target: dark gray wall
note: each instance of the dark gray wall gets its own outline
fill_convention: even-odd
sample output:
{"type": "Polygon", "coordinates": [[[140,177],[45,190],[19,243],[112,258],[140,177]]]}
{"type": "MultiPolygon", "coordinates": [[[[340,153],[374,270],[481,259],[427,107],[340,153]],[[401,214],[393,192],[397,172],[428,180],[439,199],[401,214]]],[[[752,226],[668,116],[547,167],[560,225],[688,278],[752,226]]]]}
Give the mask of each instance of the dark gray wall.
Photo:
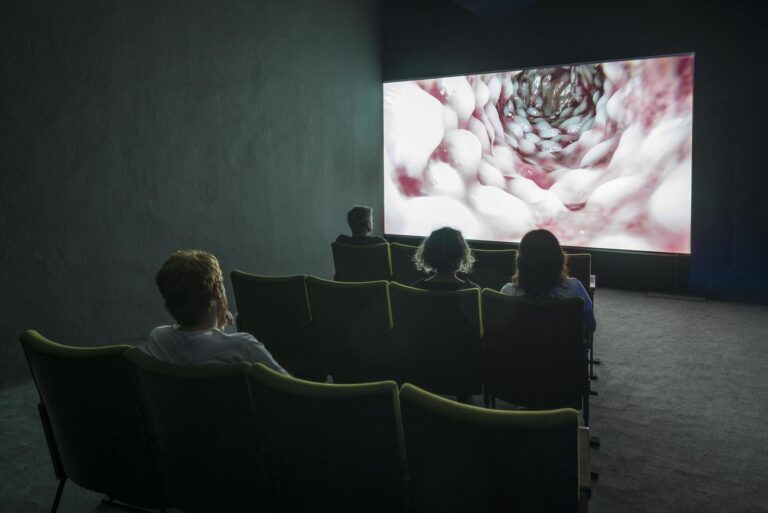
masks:
{"type": "MultiPolygon", "coordinates": [[[[717,298],[768,303],[768,209],[765,198],[768,193],[765,150],[768,103],[764,89],[768,82],[767,5],[761,3],[699,2],[688,0],[655,0],[628,2],[613,0],[592,0],[584,3],[567,0],[542,0],[498,28],[490,28],[459,5],[447,0],[392,0],[386,3],[382,24],[384,80],[392,80],[646,56],[696,51],[694,105],[692,252],[689,281],[691,292],[717,298]]],[[[623,274],[631,277],[632,267],[621,263],[623,274]]],[[[658,262],[654,258],[644,269],[651,273],[658,262]]]]}
{"type": "Polygon", "coordinates": [[[0,302],[0,387],[28,377],[17,335],[31,327],[60,342],[87,345],[139,340],[156,324],[168,322],[152,278],[166,256],[175,249],[196,247],[218,254],[226,274],[234,268],[265,274],[312,273],[327,277],[333,272],[329,241],[346,228],[344,214],[351,203],[371,203],[381,214],[381,87],[380,18],[376,0],[163,1],[159,2],[11,0],[0,8],[0,302]]]}

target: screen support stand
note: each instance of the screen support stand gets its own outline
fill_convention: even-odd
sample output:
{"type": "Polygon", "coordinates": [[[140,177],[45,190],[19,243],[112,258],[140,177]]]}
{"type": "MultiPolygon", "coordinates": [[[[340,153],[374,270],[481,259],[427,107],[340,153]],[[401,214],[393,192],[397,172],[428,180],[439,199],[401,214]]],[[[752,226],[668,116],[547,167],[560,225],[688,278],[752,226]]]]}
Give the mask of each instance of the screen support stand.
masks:
{"type": "Polygon", "coordinates": [[[651,297],[669,299],[673,299],[687,301],[702,302],[706,301],[706,298],[699,296],[695,296],[681,292],[680,281],[680,273],[679,271],[681,254],[674,253],[676,254],[671,255],[674,260],[674,293],[656,292],[651,291],[647,292],[647,297],[651,297]]]}

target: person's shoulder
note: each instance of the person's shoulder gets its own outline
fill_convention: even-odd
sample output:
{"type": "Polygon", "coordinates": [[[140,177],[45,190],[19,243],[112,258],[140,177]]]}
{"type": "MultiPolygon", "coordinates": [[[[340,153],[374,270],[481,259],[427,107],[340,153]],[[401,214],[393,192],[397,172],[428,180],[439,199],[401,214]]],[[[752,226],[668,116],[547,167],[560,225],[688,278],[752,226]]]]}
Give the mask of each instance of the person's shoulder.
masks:
{"type": "Polygon", "coordinates": [[[243,351],[243,360],[253,363],[261,363],[274,370],[284,374],[288,374],[286,370],[276,361],[264,344],[256,339],[252,334],[245,332],[237,332],[226,335],[243,351]]]}
{"type": "Polygon", "coordinates": [[[335,242],[348,243],[349,243],[349,239],[352,238],[345,234],[341,234],[337,237],[335,242]]]}
{"type": "Polygon", "coordinates": [[[163,325],[155,327],[151,330],[148,336],[148,339],[153,340],[153,339],[164,338],[176,332],[174,326],[170,325],[163,325]]]}
{"type": "Polygon", "coordinates": [[[556,295],[560,297],[582,297],[586,302],[589,298],[587,291],[578,279],[572,277],[563,278],[558,286],[558,292],[556,295]]]}
{"type": "Polygon", "coordinates": [[[245,332],[237,332],[227,333],[217,328],[210,331],[210,336],[215,339],[215,345],[220,352],[237,355],[234,360],[253,362],[253,355],[264,350],[264,345],[255,338],[252,334],[245,332]]]}
{"type": "Polygon", "coordinates": [[[516,284],[509,282],[502,287],[500,291],[501,293],[514,296],[522,295],[522,292],[516,284]]]}
{"type": "Polygon", "coordinates": [[[352,237],[350,239],[350,243],[358,245],[369,246],[383,244],[387,244],[386,240],[379,236],[372,236],[368,235],[370,236],[352,237]]]}
{"type": "Polygon", "coordinates": [[[584,289],[583,284],[576,278],[572,277],[568,277],[560,281],[560,286],[567,289],[579,291],[584,289]]]}
{"type": "Polygon", "coordinates": [[[251,344],[256,344],[262,346],[264,345],[256,339],[252,334],[245,332],[237,332],[227,333],[221,330],[217,329],[213,331],[216,332],[220,338],[222,338],[232,343],[251,344]]]}
{"type": "Polygon", "coordinates": [[[176,339],[176,331],[173,325],[161,325],[152,329],[145,340],[135,346],[142,350],[142,351],[154,357],[159,358],[161,357],[162,349],[160,348],[173,344],[176,339]]]}

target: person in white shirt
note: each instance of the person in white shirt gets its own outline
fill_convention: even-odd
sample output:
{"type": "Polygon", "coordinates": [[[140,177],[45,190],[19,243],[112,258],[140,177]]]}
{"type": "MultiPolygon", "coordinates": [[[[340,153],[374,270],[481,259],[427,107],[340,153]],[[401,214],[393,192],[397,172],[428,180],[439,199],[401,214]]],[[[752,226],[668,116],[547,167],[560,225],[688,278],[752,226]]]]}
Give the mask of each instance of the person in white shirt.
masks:
{"type": "Polygon", "coordinates": [[[156,283],[165,302],[165,307],[178,324],[159,326],[151,331],[147,341],[138,348],[161,361],[186,364],[243,362],[261,363],[281,373],[288,374],[275,360],[263,344],[247,333],[227,333],[223,331],[232,320],[225,291],[222,272],[218,261],[214,255],[200,250],[181,250],[172,254],[165,262],[156,276],[156,283]]]}
{"type": "Polygon", "coordinates": [[[501,292],[513,296],[543,297],[556,298],[569,298],[580,297],[584,299],[584,323],[585,329],[594,333],[596,326],[592,303],[588,293],[577,279],[568,276],[568,272],[565,256],[557,239],[549,230],[539,229],[528,232],[521,240],[517,256],[517,271],[511,282],[502,287],[501,292]]]}

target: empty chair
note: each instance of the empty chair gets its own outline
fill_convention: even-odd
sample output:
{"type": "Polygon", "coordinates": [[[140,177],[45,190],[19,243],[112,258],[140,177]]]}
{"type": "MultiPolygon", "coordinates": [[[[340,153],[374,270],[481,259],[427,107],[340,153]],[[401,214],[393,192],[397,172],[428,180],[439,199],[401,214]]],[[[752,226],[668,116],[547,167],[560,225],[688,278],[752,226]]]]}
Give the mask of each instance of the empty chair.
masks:
{"type": "Polygon", "coordinates": [[[481,392],[480,364],[481,352],[481,325],[479,301],[480,289],[469,289],[454,291],[428,291],[393,283],[390,287],[393,321],[393,337],[402,355],[401,380],[411,382],[436,393],[461,396],[467,396],[481,392]]]}
{"type": "Polygon", "coordinates": [[[121,356],[130,346],[124,345],[84,348],[61,345],[47,339],[35,331],[27,331],[20,338],[40,399],[40,414],[59,485],[52,508],[55,513],[67,478],[87,489],[104,494],[113,499],[137,506],[162,507],[169,504],[162,493],[159,466],[156,455],[152,450],[148,422],[139,410],[140,396],[132,368],[121,356]]]}
{"type": "Polygon", "coordinates": [[[391,344],[391,317],[388,292],[388,282],[382,281],[351,283],[336,282],[309,276],[307,280],[307,291],[311,308],[313,338],[320,370],[333,377],[334,382],[347,383],[377,381],[390,378],[398,357],[391,344]]]}
{"type": "Polygon", "coordinates": [[[511,278],[515,273],[516,267],[515,260],[517,253],[515,249],[495,250],[489,250],[473,249],[472,253],[475,259],[473,272],[468,277],[482,287],[496,290],[500,290],[502,286],[509,282],[511,278]]]}
{"type": "Polygon", "coordinates": [[[316,375],[316,361],[310,339],[310,317],[305,285],[305,276],[260,276],[236,270],[231,273],[232,285],[238,313],[238,329],[251,334],[264,344],[280,365],[294,375],[310,378],[316,375]]]}
{"type": "Polygon", "coordinates": [[[583,339],[583,298],[559,299],[531,299],[523,297],[513,297],[487,289],[482,291],[484,375],[483,381],[490,396],[532,409],[549,409],[566,407],[583,410],[585,423],[589,424],[589,380],[587,376],[586,351],[583,339]]]}
{"type": "Polygon", "coordinates": [[[246,373],[251,364],[244,363],[191,365],[160,362],[137,348],[124,352],[124,357],[136,367],[159,450],[164,484],[171,501],[186,513],[266,511],[271,499],[264,463],[259,451],[260,446],[246,373]]]}
{"type": "Polygon", "coordinates": [[[389,249],[389,245],[385,243],[370,245],[357,245],[332,242],[332,248],[335,270],[334,280],[338,281],[359,282],[364,281],[387,280],[391,278],[391,269],[389,249]]]}
{"type": "Polygon", "coordinates": [[[422,512],[461,513],[468,512],[485,513],[519,511],[529,513],[577,512],[579,505],[578,413],[571,409],[537,412],[496,411],[457,403],[432,394],[410,384],[401,387],[400,395],[413,510],[422,512]]]}
{"type": "MultiPolygon", "coordinates": [[[[589,295],[594,307],[595,289],[591,284],[591,276],[592,272],[591,265],[591,254],[587,253],[571,253],[566,255],[566,262],[571,276],[579,280],[589,295]]],[[[588,345],[589,357],[588,355],[589,369],[589,374],[592,379],[598,379],[594,372],[593,364],[599,364],[600,360],[594,357],[594,332],[588,331],[586,338],[588,345]]]]}
{"type": "Polygon", "coordinates": [[[248,373],[255,403],[264,414],[258,415],[259,431],[264,441],[263,449],[269,463],[279,512],[396,512],[402,509],[402,477],[404,473],[404,452],[397,386],[393,381],[345,385],[307,382],[277,373],[258,363],[248,373]]]}
{"type": "Polygon", "coordinates": [[[414,246],[397,243],[390,243],[390,249],[392,268],[392,281],[407,285],[411,284],[418,280],[427,276],[426,274],[416,269],[414,263],[413,258],[418,246],[414,246]]]}

